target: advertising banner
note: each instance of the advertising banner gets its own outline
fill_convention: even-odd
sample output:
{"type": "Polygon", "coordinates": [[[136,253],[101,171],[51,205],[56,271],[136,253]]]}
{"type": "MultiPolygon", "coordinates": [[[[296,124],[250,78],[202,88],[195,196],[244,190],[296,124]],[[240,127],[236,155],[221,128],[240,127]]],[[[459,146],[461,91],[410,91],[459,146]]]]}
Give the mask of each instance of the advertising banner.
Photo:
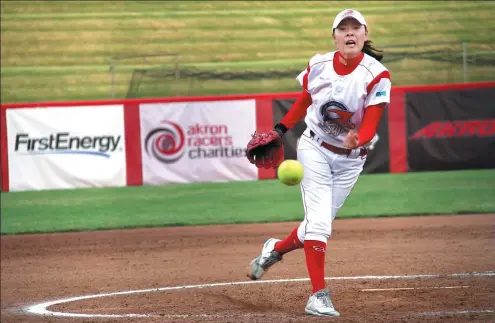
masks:
{"type": "Polygon", "coordinates": [[[486,89],[472,89],[449,91],[407,93],[405,98],[406,110],[408,165],[409,171],[422,171],[495,168],[495,111],[493,107],[495,100],[495,88],[486,89]]]}
{"type": "MultiPolygon", "coordinates": [[[[383,115],[377,130],[378,137],[378,141],[369,149],[369,153],[362,173],[378,173],[389,172],[389,147],[388,124],[388,111],[386,110],[383,115]]],[[[285,147],[284,154],[284,159],[297,159],[297,141],[306,128],[305,120],[301,120],[289,131],[284,136],[284,143],[285,147]]],[[[273,100],[273,116],[274,124],[280,122],[295,101],[295,99],[288,99],[286,100],[273,100]]]]}
{"type": "Polygon", "coordinates": [[[258,178],[258,169],[247,160],[245,150],[252,133],[256,130],[255,100],[235,100],[233,101],[158,103],[140,104],[141,136],[143,179],[143,184],[150,184],[154,185],[170,183],[209,182],[247,180],[254,180],[258,178]]]}
{"type": "Polygon", "coordinates": [[[50,107],[27,109],[10,109],[6,110],[9,177],[10,191],[78,188],[85,187],[126,186],[126,167],[123,111],[123,105],[107,105],[105,106],[50,107]]]}

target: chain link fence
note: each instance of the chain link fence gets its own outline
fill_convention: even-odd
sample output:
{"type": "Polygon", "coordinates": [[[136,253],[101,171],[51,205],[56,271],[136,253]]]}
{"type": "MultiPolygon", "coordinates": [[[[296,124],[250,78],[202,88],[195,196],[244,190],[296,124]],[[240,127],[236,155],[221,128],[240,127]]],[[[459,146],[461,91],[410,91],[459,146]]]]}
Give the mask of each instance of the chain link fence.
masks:
{"type": "MultiPolygon", "coordinates": [[[[280,91],[287,91],[298,90],[294,79],[306,66],[283,68],[268,68],[264,67],[244,69],[228,68],[204,68],[187,64],[181,64],[179,53],[164,53],[146,56],[112,57],[110,61],[110,71],[111,96],[115,98],[115,87],[119,65],[131,70],[126,98],[133,98],[163,96],[176,96],[214,94],[225,94],[226,86],[232,87],[232,91],[236,92],[236,84],[238,85],[237,92],[241,93],[245,90],[249,90],[251,84],[278,82],[280,91]]],[[[393,85],[402,85],[456,83],[495,80],[495,47],[491,45],[462,42],[400,44],[384,47],[384,58],[382,62],[391,72],[393,85]]]]}

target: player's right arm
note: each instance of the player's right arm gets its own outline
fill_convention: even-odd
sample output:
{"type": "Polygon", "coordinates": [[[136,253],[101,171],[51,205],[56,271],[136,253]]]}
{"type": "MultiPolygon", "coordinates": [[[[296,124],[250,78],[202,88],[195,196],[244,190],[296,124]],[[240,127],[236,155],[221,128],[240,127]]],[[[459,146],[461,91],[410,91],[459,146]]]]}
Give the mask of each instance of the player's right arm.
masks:
{"type": "Polygon", "coordinates": [[[303,90],[282,120],[274,126],[273,130],[259,134],[254,134],[248,143],[246,153],[248,160],[259,168],[273,168],[278,167],[284,158],[284,144],[282,138],[287,131],[295,126],[306,114],[307,110],[312,103],[312,98],[308,88],[308,80],[311,67],[311,62],[313,59],[308,63],[308,67],[297,76],[297,80],[301,85],[303,90]]]}
{"type": "Polygon", "coordinates": [[[306,114],[307,110],[312,103],[312,99],[310,94],[304,89],[291,107],[289,111],[279,123],[275,127],[276,132],[281,131],[281,136],[287,131],[295,126],[306,114]]]}
{"type": "Polygon", "coordinates": [[[312,99],[311,95],[308,90],[308,83],[309,75],[311,71],[311,63],[321,55],[317,54],[311,58],[306,69],[300,73],[297,77],[297,79],[303,89],[297,99],[291,107],[288,112],[280,122],[275,126],[274,130],[278,132],[282,136],[287,131],[295,126],[299,121],[303,119],[306,114],[307,110],[312,103],[312,99]]]}

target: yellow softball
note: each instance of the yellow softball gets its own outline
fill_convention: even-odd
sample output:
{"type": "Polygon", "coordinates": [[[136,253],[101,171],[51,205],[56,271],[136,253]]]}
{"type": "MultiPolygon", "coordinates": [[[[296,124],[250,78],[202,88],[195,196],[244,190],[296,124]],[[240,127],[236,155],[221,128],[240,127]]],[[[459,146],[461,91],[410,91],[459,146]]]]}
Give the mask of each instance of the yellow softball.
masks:
{"type": "Polygon", "coordinates": [[[279,166],[277,171],[278,179],[283,183],[287,185],[295,185],[300,183],[303,177],[304,173],[303,167],[301,163],[296,160],[289,159],[283,161],[279,166]]]}

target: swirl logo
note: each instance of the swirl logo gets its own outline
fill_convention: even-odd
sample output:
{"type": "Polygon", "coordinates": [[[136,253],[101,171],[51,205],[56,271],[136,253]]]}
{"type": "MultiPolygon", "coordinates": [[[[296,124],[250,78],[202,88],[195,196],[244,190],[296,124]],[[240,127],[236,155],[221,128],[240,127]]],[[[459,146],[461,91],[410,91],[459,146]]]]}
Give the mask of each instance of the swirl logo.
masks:
{"type": "Polygon", "coordinates": [[[185,142],[184,133],[180,126],[175,123],[168,121],[163,121],[161,126],[150,131],[145,139],[145,150],[148,155],[151,155],[158,160],[167,164],[175,162],[181,158],[184,152],[183,148],[185,142]]]}

